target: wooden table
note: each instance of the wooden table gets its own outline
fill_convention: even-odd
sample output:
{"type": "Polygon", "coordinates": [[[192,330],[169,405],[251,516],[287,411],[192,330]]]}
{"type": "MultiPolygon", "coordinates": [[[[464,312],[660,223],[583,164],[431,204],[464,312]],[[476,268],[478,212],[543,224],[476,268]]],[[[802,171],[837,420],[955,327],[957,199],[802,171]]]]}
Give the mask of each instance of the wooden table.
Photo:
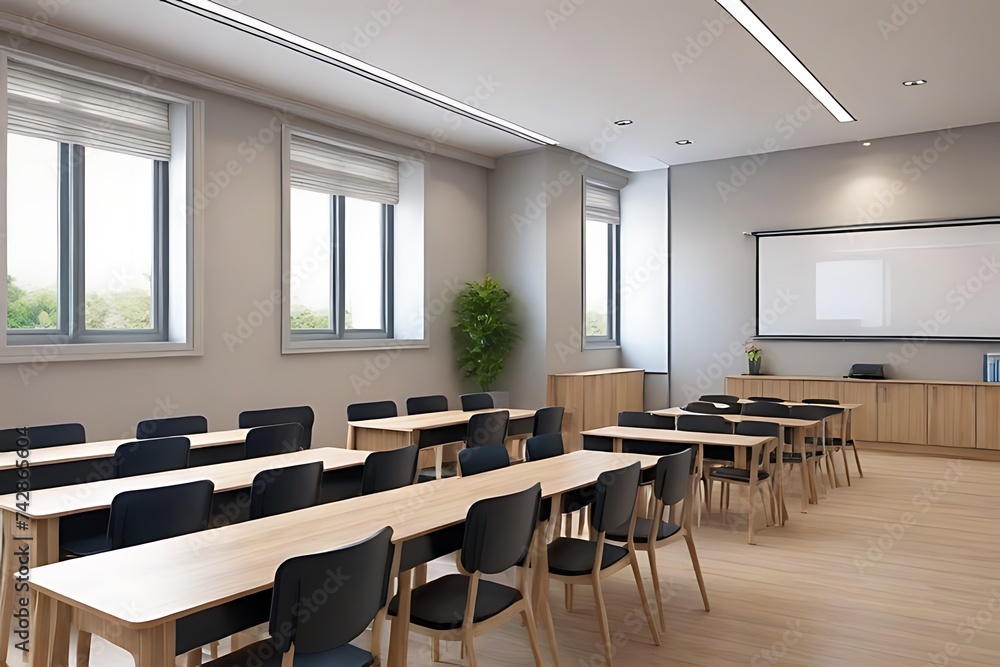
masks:
{"type": "MultiPolygon", "coordinates": [[[[812,467],[806,464],[806,430],[818,426],[822,420],[807,420],[787,418],[743,415],[717,415],[732,423],[739,423],[743,421],[758,421],[778,424],[781,428],[779,452],[785,443],[784,432],[786,428],[792,430],[793,450],[799,454],[803,463],[800,468],[802,487],[801,512],[806,513],[811,500],[811,489],[814,482],[812,467]]],[[[675,417],[698,414],[687,411],[677,407],[652,411],[652,414],[675,417]]],[[[782,514],[781,523],[786,519],[782,484],[780,492],[782,496],[779,506],[782,514]]]]}
{"type": "MultiPolygon", "coordinates": [[[[701,473],[703,462],[703,445],[713,445],[730,446],[738,450],[749,450],[749,456],[744,458],[750,471],[749,494],[750,501],[748,538],[749,544],[755,544],[755,498],[761,449],[774,439],[769,437],[749,436],[647,428],[610,426],[582,432],[581,435],[604,437],[613,439],[613,451],[621,453],[623,440],[636,440],[674,444],[692,445],[697,447],[697,455],[696,472],[701,473]]],[[[781,475],[778,475],[778,498],[780,496],[781,475]]]]}
{"type": "MultiPolygon", "coordinates": [[[[29,450],[28,460],[32,471],[32,489],[36,489],[74,484],[108,478],[111,468],[111,461],[119,445],[135,441],[135,438],[99,441],[29,450]]],[[[217,452],[206,451],[244,443],[249,429],[230,430],[188,435],[191,445],[193,466],[222,462],[218,460],[217,452]]],[[[17,452],[0,452],[0,493],[13,493],[16,489],[16,471],[19,458],[17,452]]],[[[241,452],[238,458],[244,458],[241,452]]]]}
{"type": "Polygon", "coordinates": [[[401,448],[413,444],[434,448],[436,477],[440,478],[443,459],[442,446],[462,441],[466,434],[468,422],[473,414],[504,410],[509,411],[508,436],[531,435],[535,410],[508,408],[497,408],[488,410],[472,411],[453,410],[415,415],[403,415],[395,417],[348,422],[347,447],[351,449],[378,451],[401,448]]]}
{"type": "MultiPolygon", "coordinates": [[[[30,570],[59,561],[59,524],[62,517],[109,508],[114,497],[119,493],[204,480],[213,481],[215,494],[250,488],[255,476],[261,471],[319,461],[327,472],[362,465],[369,453],[336,448],[319,448],[278,455],[117,479],[104,480],[31,492],[27,504],[18,494],[0,495],[0,508],[5,546],[0,564],[0,619],[12,619],[15,605],[15,572],[19,565],[15,550],[18,545],[30,545],[30,570]]],[[[6,658],[9,636],[7,624],[0,620],[0,664],[6,658]]]]}
{"type": "MultiPolygon", "coordinates": [[[[839,403],[835,404],[819,403],[809,403],[790,401],[784,401],[779,404],[791,407],[802,406],[808,406],[840,409],[844,416],[843,429],[841,434],[844,444],[853,438],[853,412],[859,408],[863,407],[863,403],[839,403]]],[[[755,402],[745,398],[739,400],[740,405],[755,402]]]]}
{"type": "MultiPolygon", "coordinates": [[[[177,619],[271,588],[277,566],[291,557],[345,546],[365,538],[387,524],[394,529],[393,540],[397,545],[464,522],[469,506],[480,499],[516,492],[541,482],[543,496],[552,498],[556,508],[563,493],[594,484],[601,473],[639,462],[647,469],[655,467],[658,457],[600,452],[578,452],[465,478],[448,478],[208,531],[216,535],[188,535],[42,567],[31,572],[36,607],[32,619],[32,666],[67,665],[70,624],[105,638],[135,655],[139,667],[174,667],[177,619]]],[[[410,572],[399,577],[400,614],[393,622],[393,639],[388,662],[405,666],[408,637],[410,572]]],[[[534,571],[541,585],[547,585],[547,565],[541,561],[534,571]]],[[[536,551],[544,556],[547,550],[536,546],[536,551]]]]}

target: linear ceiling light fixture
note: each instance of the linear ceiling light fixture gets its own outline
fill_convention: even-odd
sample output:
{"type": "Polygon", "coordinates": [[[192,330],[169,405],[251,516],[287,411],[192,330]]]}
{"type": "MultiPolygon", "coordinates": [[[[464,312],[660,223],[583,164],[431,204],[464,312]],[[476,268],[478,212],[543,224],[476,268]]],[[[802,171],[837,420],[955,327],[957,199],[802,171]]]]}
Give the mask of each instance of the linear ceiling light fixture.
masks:
{"type": "Polygon", "coordinates": [[[840,122],[852,122],[856,120],[836,99],[808,69],[746,4],[744,0],[715,0],[735,19],[791,74],[840,122]]]}
{"type": "Polygon", "coordinates": [[[319,60],[466,117],[529,141],[545,145],[558,145],[557,141],[499,117],[489,114],[469,105],[311,40],[300,36],[211,0],[161,0],[167,3],[319,60]]]}

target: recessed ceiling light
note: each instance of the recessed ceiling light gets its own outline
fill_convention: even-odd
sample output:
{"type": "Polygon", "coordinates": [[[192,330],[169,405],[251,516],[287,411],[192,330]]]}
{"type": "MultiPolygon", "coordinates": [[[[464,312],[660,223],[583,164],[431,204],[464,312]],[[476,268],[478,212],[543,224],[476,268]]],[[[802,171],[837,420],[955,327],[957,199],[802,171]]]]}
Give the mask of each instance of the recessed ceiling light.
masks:
{"type": "Polygon", "coordinates": [[[629,119],[621,119],[613,122],[615,123],[613,124],[620,126],[627,126],[633,124],[633,121],[629,119]]]}
{"type": "Polygon", "coordinates": [[[865,142],[863,142],[862,145],[866,147],[871,146],[871,142],[867,141],[865,142]]]}
{"type": "Polygon", "coordinates": [[[211,0],[161,0],[167,3],[324,62],[406,94],[503,131],[533,142],[546,145],[558,145],[557,141],[421,85],[360,60],[211,0]]]}
{"type": "Polygon", "coordinates": [[[841,122],[852,122],[856,120],[836,99],[808,69],[747,5],[743,0],[715,0],[734,18],[773,56],[822,104],[841,122]]]}
{"type": "Polygon", "coordinates": [[[684,139],[686,140],[679,140],[675,142],[678,145],[684,146],[693,144],[692,140],[688,140],[684,139]]]}
{"type": "Polygon", "coordinates": [[[921,79],[913,80],[903,81],[903,85],[908,87],[925,85],[927,82],[927,80],[921,79]]]}

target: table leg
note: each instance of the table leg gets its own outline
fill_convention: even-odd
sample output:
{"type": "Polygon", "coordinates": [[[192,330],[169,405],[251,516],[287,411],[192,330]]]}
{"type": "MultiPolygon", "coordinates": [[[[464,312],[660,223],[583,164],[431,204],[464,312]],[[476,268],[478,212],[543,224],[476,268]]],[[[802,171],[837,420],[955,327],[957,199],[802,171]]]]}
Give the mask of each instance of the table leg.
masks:
{"type": "Polygon", "coordinates": [[[623,445],[622,442],[623,438],[613,438],[613,451],[617,453],[621,453],[623,445]]]}
{"type": "Polygon", "coordinates": [[[749,472],[750,471],[748,488],[749,498],[749,521],[748,536],[749,544],[755,545],[755,516],[757,485],[757,481],[759,466],[760,449],[763,445],[755,445],[750,448],[749,472]]]}
{"type": "MultiPolygon", "coordinates": [[[[21,519],[23,523],[19,527],[16,513],[3,510],[3,553],[0,563],[2,586],[0,593],[0,618],[5,619],[0,625],[0,663],[5,664],[11,632],[22,633],[13,635],[19,642],[29,638],[28,628],[14,615],[24,609],[30,619],[35,620],[33,606],[25,607],[17,603],[24,598],[29,598],[29,604],[34,605],[34,599],[29,597],[26,591],[17,591],[17,573],[23,564],[26,572],[58,561],[58,543],[59,519],[21,519]],[[26,554],[28,563],[22,563],[20,554],[26,554]]],[[[36,636],[32,631],[28,648],[37,647],[36,636]]],[[[30,655],[24,656],[30,660],[30,655]]]]}
{"type": "Polygon", "coordinates": [[[694,488],[691,498],[693,499],[698,498],[697,503],[698,510],[697,519],[697,525],[701,527],[702,507],[704,500],[702,493],[702,480],[704,473],[704,452],[703,454],[704,445],[700,443],[697,445],[696,458],[696,467],[693,479],[694,488]]]}
{"type": "Polygon", "coordinates": [[[801,458],[800,470],[802,487],[801,494],[801,512],[806,514],[811,498],[811,467],[808,462],[806,455],[806,445],[804,432],[802,428],[793,428],[793,440],[797,451],[801,458]]]}
{"type": "Polygon", "coordinates": [[[392,622],[388,660],[388,664],[392,667],[406,667],[408,656],[409,626],[412,589],[412,569],[399,573],[398,579],[398,589],[399,603],[397,613],[392,622]]]}
{"type": "Polygon", "coordinates": [[[347,440],[346,445],[346,449],[351,450],[356,449],[355,436],[355,429],[353,425],[349,424],[348,425],[347,440]]]}
{"type": "Polygon", "coordinates": [[[127,631],[133,633],[133,639],[135,648],[131,651],[134,657],[137,667],[174,667],[176,646],[175,631],[175,623],[171,621],[160,625],[144,629],[127,631]]]}
{"type": "Polygon", "coordinates": [[[788,517],[787,508],[785,504],[784,476],[783,459],[785,436],[785,428],[781,427],[779,431],[779,439],[774,451],[775,460],[775,464],[774,468],[776,480],[777,510],[778,508],[777,525],[783,526],[788,517]]]}

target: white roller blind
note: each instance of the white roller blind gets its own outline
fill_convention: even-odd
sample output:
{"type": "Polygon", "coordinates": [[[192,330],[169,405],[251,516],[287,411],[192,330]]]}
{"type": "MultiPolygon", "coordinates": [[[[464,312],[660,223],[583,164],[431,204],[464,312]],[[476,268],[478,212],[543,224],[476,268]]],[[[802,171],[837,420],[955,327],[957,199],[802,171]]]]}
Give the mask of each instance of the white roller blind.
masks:
{"type": "Polygon", "coordinates": [[[607,222],[614,224],[620,224],[620,191],[588,181],[585,185],[585,215],[587,220],[607,222]]]}
{"type": "Polygon", "coordinates": [[[290,158],[291,162],[291,183],[292,187],[389,204],[398,204],[398,162],[294,135],[291,140],[290,158]]]}
{"type": "Polygon", "coordinates": [[[152,98],[140,91],[125,90],[11,60],[8,64],[8,131],[16,134],[70,143],[160,160],[169,160],[171,141],[169,125],[169,103],[152,98]]]}

